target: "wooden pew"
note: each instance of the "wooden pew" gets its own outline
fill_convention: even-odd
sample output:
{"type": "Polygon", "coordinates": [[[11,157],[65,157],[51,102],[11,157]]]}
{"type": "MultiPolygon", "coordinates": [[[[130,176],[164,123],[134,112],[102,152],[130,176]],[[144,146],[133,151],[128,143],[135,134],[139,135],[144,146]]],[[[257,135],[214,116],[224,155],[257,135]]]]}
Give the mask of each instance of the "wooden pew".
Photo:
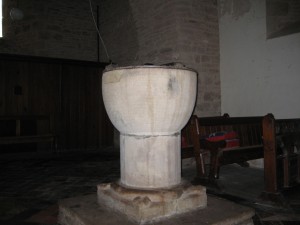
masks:
{"type": "Polygon", "coordinates": [[[201,178],[207,177],[212,181],[218,178],[221,166],[233,163],[241,163],[250,160],[262,158],[264,159],[265,188],[262,197],[273,201],[275,196],[283,189],[298,185],[300,181],[300,119],[282,119],[276,120],[271,113],[263,117],[230,117],[226,115],[222,117],[214,117],[198,118],[196,115],[192,116],[188,124],[182,131],[182,135],[186,140],[188,144],[182,147],[182,153],[186,150],[190,152],[181,156],[190,157],[194,156],[196,160],[197,170],[197,176],[201,178]],[[238,138],[240,142],[238,147],[225,148],[225,141],[211,142],[204,139],[210,134],[219,131],[234,131],[238,134],[238,138]],[[205,157],[209,159],[209,172],[205,170],[205,157]]]}
{"type": "Polygon", "coordinates": [[[194,133],[195,133],[193,141],[200,146],[200,149],[207,149],[210,153],[210,167],[208,176],[212,179],[217,179],[219,176],[220,166],[235,163],[241,163],[255,159],[263,158],[262,128],[262,121],[263,117],[230,117],[227,115],[217,118],[200,118],[194,117],[193,119],[195,124],[194,133]],[[219,132],[224,131],[230,132],[232,131],[236,132],[239,140],[239,147],[226,147],[225,141],[213,142],[208,141],[204,138],[215,132],[219,132]]]}
{"type": "Polygon", "coordinates": [[[57,136],[53,133],[52,124],[50,116],[40,115],[25,115],[17,116],[13,116],[0,116],[0,145],[22,144],[27,143],[37,143],[46,142],[50,143],[50,149],[53,151],[57,151],[57,136]]]}
{"type": "Polygon", "coordinates": [[[264,161],[265,185],[265,190],[266,194],[274,194],[278,193],[280,189],[288,188],[299,184],[300,180],[300,119],[275,119],[272,114],[269,114],[264,117],[263,122],[263,127],[264,149],[265,154],[264,161]]]}
{"type": "Polygon", "coordinates": [[[198,128],[197,116],[193,115],[181,132],[181,157],[182,159],[189,158],[195,158],[196,164],[197,177],[206,177],[205,160],[205,156],[207,159],[209,152],[209,151],[201,147],[200,144],[199,138],[196,131],[198,128]]]}

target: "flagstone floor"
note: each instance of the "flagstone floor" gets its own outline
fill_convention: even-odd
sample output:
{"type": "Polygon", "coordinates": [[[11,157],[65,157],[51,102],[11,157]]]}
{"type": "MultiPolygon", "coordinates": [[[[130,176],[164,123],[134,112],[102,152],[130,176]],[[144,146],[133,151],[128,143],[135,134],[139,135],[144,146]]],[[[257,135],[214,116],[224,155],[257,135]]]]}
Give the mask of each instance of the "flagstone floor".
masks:
{"type": "MultiPolygon", "coordinates": [[[[30,154],[26,157],[15,155],[0,155],[0,225],[53,225],[57,224],[57,217],[58,209],[57,204],[59,200],[66,198],[96,193],[96,184],[109,182],[117,180],[120,176],[119,155],[108,146],[100,151],[78,152],[72,152],[56,155],[30,154]]],[[[256,212],[254,219],[255,225],[275,225],[279,224],[290,225],[300,224],[300,192],[299,187],[283,194],[290,204],[285,208],[276,208],[257,203],[255,200],[263,189],[263,171],[259,169],[241,167],[237,165],[229,165],[222,168],[220,178],[217,183],[221,189],[216,189],[208,187],[208,194],[215,195],[255,208],[256,212]]],[[[195,176],[195,168],[190,168],[182,170],[182,177],[187,180],[192,180],[195,176]]]]}

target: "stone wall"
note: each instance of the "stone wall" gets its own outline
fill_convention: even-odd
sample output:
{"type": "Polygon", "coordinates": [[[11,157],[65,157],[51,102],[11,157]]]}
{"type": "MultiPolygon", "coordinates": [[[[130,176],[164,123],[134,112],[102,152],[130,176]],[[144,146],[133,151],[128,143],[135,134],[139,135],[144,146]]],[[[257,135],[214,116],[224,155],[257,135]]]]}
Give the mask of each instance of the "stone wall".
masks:
{"type": "MultiPolygon", "coordinates": [[[[97,34],[92,19],[88,1],[74,0],[63,1],[57,0],[46,1],[34,0],[19,1],[13,0],[3,1],[3,29],[4,37],[0,42],[0,53],[7,53],[50,57],[75,59],[93,61],[97,61],[97,34]],[[12,20],[9,15],[11,9],[15,7],[23,11],[24,17],[22,20],[12,20]]],[[[96,1],[93,5],[96,10],[96,1]]]]}
{"type": "MultiPolygon", "coordinates": [[[[195,110],[195,114],[202,116],[220,115],[220,88],[219,65],[219,43],[218,20],[217,6],[216,2],[208,0],[201,1],[197,0],[186,1],[184,0],[168,0],[164,1],[156,0],[149,1],[143,0],[136,0],[122,1],[122,5],[118,4],[119,0],[103,0],[100,15],[100,28],[103,35],[103,39],[107,40],[107,47],[111,60],[121,66],[132,65],[138,65],[148,63],[160,65],[172,62],[180,62],[198,71],[198,98],[195,110]]],[[[102,55],[103,60],[106,55],[102,55]]]]}
{"type": "Polygon", "coordinates": [[[233,116],[262,116],[272,112],[276,119],[283,118],[295,118],[299,117],[300,111],[299,99],[300,93],[299,85],[300,81],[299,73],[300,69],[299,58],[300,60],[300,33],[296,33],[270,39],[267,39],[266,17],[266,0],[230,0],[222,0],[220,3],[220,16],[219,20],[220,28],[220,47],[221,59],[220,68],[222,104],[222,113],[226,112],[233,116]],[[243,7],[240,6],[243,1],[243,7]]]}
{"type": "MultiPolygon", "coordinates": [[[[158,65],[173,62],[180,62],[198,71],[198,98],[195,111],[199,116],[206,116],[219,115],[221,106],[220,99],[219,52],[219,38],[217,4],[215,0],[154,0],[150,1],[144,0],[93,0],[94,12],[99,4],[100,16],[99,22],[101,34],[106,46],[110,59],[121,66],[150,63],[158,65]]],[[[54,0],[49,1],[31,0],[21,1],[11,0],[4,2],[4,38],[0,40],[0,53],[8,53],[28,55],[96,61],[98,49],[97,36],[91,15],[88,0],[68,0],[64,1],[54,0]],[[10,20],[9,12],[12,7],[17,7],[23,11],[25,17],[19,21],[10,20]]],[[[100,61],[109,61],[100,42],[100,61]]]]}
{"type": "Polygon", "coordinates": [[[220,115],[221,100],[220,91],[220,84],[219,65],[220,61],[219,56],[219,34],[218,19],[217,4],[210,0],[204,1],[199,1],[195,0],[188,4],[183,0],[179,0],[177,8],[177,17],[179,20],[178,28],[180,33],[179,34],[178,48],[179,54],[179,61],[183,61],[187,65],[197,70],[198,72],[198,96],[195,113],[200,116],[205,116],[220,115]]]}

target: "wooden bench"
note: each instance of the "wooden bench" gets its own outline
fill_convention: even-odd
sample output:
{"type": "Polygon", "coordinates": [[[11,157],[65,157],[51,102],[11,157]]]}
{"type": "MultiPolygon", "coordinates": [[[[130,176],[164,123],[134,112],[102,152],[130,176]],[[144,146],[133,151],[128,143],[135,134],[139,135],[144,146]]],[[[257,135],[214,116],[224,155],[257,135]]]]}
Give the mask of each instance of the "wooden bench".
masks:
{"type": "MultiPolygon", "coordinates": [[[[220,166],[233,163],[242,163],[249,160],[263,158],[262,128],[262,121],[263,117],[230,117],[226,114],[221,117],[214,117],[198,118],[196,115],[192,116],[187,126],[183,132],[183,136],[186,136],[187,130],[190,132],[190,144],[193,148],[194,154],[196,159],[197,171],[198,176],[207,176],[212,179],[217,179],[219,176],[220,166]],[[204,139],[214,132],[219,132],[224,131],[230,132],[232,131],[236,132],[239,140],[239,147],[226,148],[225,145],[226,145],[225,141],[214,142],[210,142],[204,139]],[[205,171],[204,158],[202,157],[209,155],[209,173],[205,171]]],[[[186,150],[185,147],[182,151],[186,150]]]]}
{"type": "Polygon", "coordinates": [[[57,139],[56,135],[52,131],[52,124],[51,120],[49,116],[39,115],[32,115],[28,116],[0,116],[0,145],[7,145],[18,144],[33,143],[50,142],[50,147],[52,151],[57,151],[57,139]]]}
{"type": "Polygon", "coordinates": [[[282,119],[276,120],[271,113],[263,117],[230,117],[226,115],[222,117],[213,117],[199,118],[196,116],[192,116],[186,127],[182,131],[183,138],[186,143],[182,147],[182,156],[189,157],[195,156],[196,161],[198,177],[203,178],[207,177],[211,181],[219,177],[220,166],[233,163],[242,163],[249,160],[264,158],[265,189],[264,192],[272,195],[277,194],[281,189],[291,187],[300,183],[300,119],[282,119]],[[224,141],[210,142],[204,138],[217,131],[236,131],[240,143],[238,147],[226,148],[224,141]],[[209,172],[205,170],[205,158],[208,158],[209,172]]]}
{"type": "Polygon", "coordinates": [[[275,119],[272,114],[269,114],[264,117],[263,124],[264,154],[265,152],[264,161],[265,185],[265,192],[273,194],[278,193],[280,189],[288,188],[296,185],[300,183],[300,119],[275,119]]]}
{"type": "Polygon", "coordinates": [[[195,115],[193,115],[181,132],[181,157],[182,159],[191,158],[195,158],[196,162],[197,177],[206,177],[207,175],[206,169],[205,167],[207,159],[210,157],[210,153],[209,149],[204,148],[200,143],[199,126],[198,120],[200,119],[203,121],[213,121],[221,119],[225,117],[227,117],[227,113],[226,115],[222,116],[199,118],[195,115]]]}

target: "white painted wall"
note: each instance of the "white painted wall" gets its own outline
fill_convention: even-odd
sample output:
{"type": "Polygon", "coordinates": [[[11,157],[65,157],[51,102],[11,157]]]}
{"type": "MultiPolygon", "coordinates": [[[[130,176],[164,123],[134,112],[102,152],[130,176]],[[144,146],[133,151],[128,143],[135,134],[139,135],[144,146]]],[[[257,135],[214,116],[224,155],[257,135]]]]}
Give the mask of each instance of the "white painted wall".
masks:
{"type": "Polygon", "coordinates": [[[264,115],[270,112],[274,114],[275,118],[289,118],[300,117],[300,33],[267,40],[266,37],[266,5],[264,0],[242,0],[247,6],[243,13],[237,13],[238,8],[237,3],[241,6],[241,2],[233,0],[220,0],[220,16],[219,20],[220,38],[220,67],[221,89],[221,113],[227,112],[232,116],[257,116],[264,115]]]}

